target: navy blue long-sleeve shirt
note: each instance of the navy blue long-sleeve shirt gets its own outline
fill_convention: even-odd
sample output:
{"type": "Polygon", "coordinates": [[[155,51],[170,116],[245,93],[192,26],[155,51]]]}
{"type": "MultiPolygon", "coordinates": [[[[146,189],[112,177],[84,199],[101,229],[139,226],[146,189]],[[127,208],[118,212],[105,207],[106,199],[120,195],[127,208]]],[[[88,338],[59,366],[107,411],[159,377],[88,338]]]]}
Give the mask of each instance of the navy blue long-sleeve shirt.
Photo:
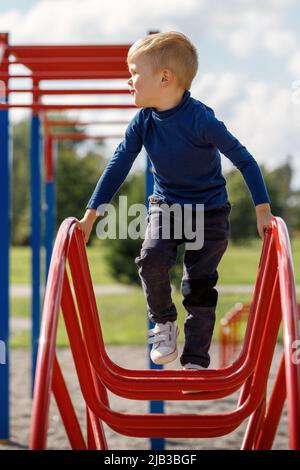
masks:
{"type": "Polygon", "coordinates": [[[100,205],[109,203],[126,178],[137,156],[144,147],[153,165],[154,187],[153,194],[170,203],[189,204],[199,203],[204,205],[205,210],[220,207],[227,202],[226,180],[222,174],[220,151],[240,170],[250,191],[255,205],[269,202],[269,198],[261,172],[256,161],[242,144],[229,132],[224,124],[216,118],[213,110],[198,100],[191,97],[189,91],[185,91],[181,102],[174,108],[159,112],[153,108],[143,108],[137,112],[127,128],[124,139],[119,145],[99,180],[87,207],[97,209],[100,205]]]}

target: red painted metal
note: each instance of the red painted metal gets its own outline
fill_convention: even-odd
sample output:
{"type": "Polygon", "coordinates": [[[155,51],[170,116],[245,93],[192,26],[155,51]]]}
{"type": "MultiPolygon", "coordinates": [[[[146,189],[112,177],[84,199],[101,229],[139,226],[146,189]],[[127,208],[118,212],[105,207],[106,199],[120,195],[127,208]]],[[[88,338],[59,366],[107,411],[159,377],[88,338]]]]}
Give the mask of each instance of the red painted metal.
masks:
{"type": "Polygon", "coordinates": [[[45,182],[49,182],[53,181],[54,174],[53,161],[53,151],[52,153],[53,146],[53,142],[52,138],[50,134],[45,133],[44,140],[43,145],[44,143],[44,151],[45,171],[45,182]]]}
{"type": "Polygon", "coordinates": [[[83,95],[88,94],[97,95],[110,94],[108,95],[118,94],[125,95],[129,95],[129,89],[91,89],[93,88],[87,89],[83,88],[81,89],[77,88],[71,89],[45,89],[37,88],[30,89],[18,88],[16,89],[8,89],[7,92],[10,93],[30,93],[36,91],[38,95],[67,95],[79,95],[77,94],[83,95]]]}
{"type": "MultiPolygon", "coordinates": [[[[241,345],[241,341],[243,337],[243,327],[248,320],[250,305],[246,304],[238,303],[220,320],[219,336],[220,340],[220,345],[219,352],[220,356],[219,361],[220,367],[224,367],[232,361],[236,354],[240,351],[241,345]]],[[[298,304],[298,319],[300,319],[300,304],[298,304]]]]}
{"type": "Polygon", "coordinates": [[[87,140],[99,140],[101,141],[109,139],[118,139],[124,137],[124,134],[109,134],[93,135],[81,133],[58,133],[53,132],[51,135],[52,139],[59,140],[66,140],[75,141],[80,140],[78,141],[87,140]]]}
{"type": "Polygon", "coordinates": [[[44,118],[43,122],[43,126],[46,127],[68,127],[96,125],[120,125],[127,124],[130,122],[127,120],[114,120],[116,121],[108,120],[95,120],[89,121],[71,120],[73,119],[67,120],[50,120],[46,118],[44,118]]]}
{"type": "Polygon", "coordinates": [[[43,110],[45,111],[79,109],[83,109],[87,110],[88,109],[133,109],[137,107],[132,104],[44,104],[36,102],[32,104],[12,104],[0,103],[0,110],[5,109],[18,109],[16,108],[32,109],[38,112],[43,110]]]}
{"type": "Polygon", "coordinates": [[[4,92],[5,90],[4,97],[1,98],[7,97],[8,77],[8,69],[7,58],[9,54],[8,49],[8,34],[6,33],[1,33],[0,36],[0,80],[4,82],[5,88],[4,92]]]}
{"type": "Polygon", "coordinates": [[[72,104],[64,105],[59,103],[47,105],[41,102],[40,98],[45,95],[98,95],[109,94],[128,95],[129,91],[124,88],[97,89],[84,87],[73,89],[47,89],[39,87],[41,80],[88,80],[117,79],[128,79],[130,75],[127,64],[127,55],[130,45],[51,45],[34,45],[15,46],[7,44],[4,57],[0,57],[0,79],[6,82],[10,79],[28,78],[32,79],[32,86],[25,89],[12,88],[8,90],[9,94],[15,93],[17,94],[30,92],[33,96],[33,103],[28,105],[20,103],[6,103],[0,104],[0,109],[10,109],[19,108],[32,109],[35,115],[44,110],[87,109],[121,109],[134,108],[134,104],[114,104],[110,105],[104,104],[93,104],[89,105],[79,104],[72,104]],[[9,66],[21,64],[27,67],[31,73],[10,73],[9,66]]]}
{"type": "Polygon", "coordinates": [[[44,150],[45,172],[45,181],[49,182],[53,181],[54,174],[53,159],[53,141],[67,141],[65,140],[73,141],[96,140],[103,141],[108,139],[123,138],[123,134],[92,135],[80,133],[61,133],[49,132],[49,128],[45,127],[44,146],[44,150]]]}
{"type": "Polygon", "coordinates": [[[18,62],[23,64],[36,74],[43,72],[46,73],[51,72],[55,75],[58,69],[60,73],[69,72],[76,73],[77,71],[98,72],[106,71],[120,73],[124,75],[129,76],[126,60],[127,55],[130,45],[35,45],[23,45],[21,46],[10,46],[9,51],[16,59],[18,62]]]}
{"type": "Polygon", "coordinates": [[[243,336],[242,327],[246,322],[249,315],[250,305],[246,304],[238,303],[226,314],[226,316],[221,319],[219,331],[220,345],[219,352],[220,350],[220,367],[224,367],[231,362],[235,355],[239,352],[241,343],[241,339],[243,336]]]}
{"type": "Polygon", "coordinates": [[[34,77],[39,80],[63,80],[82,79],[86,80],[107,79],[129,79],[130,76],[128,72],[114,71],[107,71],[103,70],[98,72],[89,72],[79,71],[67,72],[63,72],[59,71],[53,72],[41,72],[32,74],[8,73],[1,75],[2,79],[8,79],[12,78],[21,79],[31,79],[34,77]]]}
{"type": "MultiPolygon", "coordinates": [[[[37,377],[34,394],[30,445],[31,449],[44,448],[47,434],[47,418],[51,385],[58,388],[55,369],[51,380],[55,351],[55,334],[60,304],[63,313],[80,387],[88,408],[99,419],[106,422],[115,431],[129,436],[144,437],[211,437],[227,434],[240,425],[244,420],[252,415],[244,443],[244,448],[255,449],[262,442],[267,442],[266,448],[270,448],[273,439],[266,440],[265,423],[269,416],[265,412],[265,397],[268,378],[281,320],[284,325],[284,347],[288,351],[299,337],[295,299],[295,290],[287,232],[283,221],[279,218],[273,218],[272,227],[268,229],[265,238],[243,346],[239,356],[233,363],[224,368],[200,371],[196,375],[193,371],[151,370],[134,370],[120,367],[112,361],[106,353],[88,265],[82,232],[75,227],[76,219],[65,219],[58,232],[48,278],[42,324],[41,343],[38,356],[37,377]],[[231,394],[235,390],[241,389],[239,400],[235,408],[224,413],[208,414],[136,414],[115,412],[110,406],[107,398],[106,389],[120,396],[130,399],[214,399],[231,394]],[[70,269],[70,279],[65,268],[68,259],[70,269]],[[187,390],[195,392],[191,394],[182,394],[187,390]]],[[[285,353],[283,360],[289,372],[285,374],[287,396],[290,449],[300,449],[300,395],[299,364],[294,364],[285,353]]],[[[96,435],[104,440],[103,427],[98,427],[96,432],[89,424],[89,444],[95,445],[96,435]],[[90,435],[93,431],[94,439],[90,435]]],[[[62,388],[62,401],[67,392],[62,388]]],[[[274,398],[270,406],[276,406],[274,398]]],[[[281,369],[279,380],[284,376],[281,369]]]]}

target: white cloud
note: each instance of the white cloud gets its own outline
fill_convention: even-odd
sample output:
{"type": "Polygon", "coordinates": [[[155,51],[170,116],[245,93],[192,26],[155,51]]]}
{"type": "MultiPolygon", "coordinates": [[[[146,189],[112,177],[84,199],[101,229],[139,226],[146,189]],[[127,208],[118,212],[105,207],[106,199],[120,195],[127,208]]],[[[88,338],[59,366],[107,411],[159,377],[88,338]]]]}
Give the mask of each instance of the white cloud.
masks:
{"type": "Polygon", "coordinates": [[[239,97],[242,77],[232,73],[224,73],[216,76],[214,73],[205,73],[193,84],[192,91],[193,96],[197,97],[206,96],[209,100],[209,106],[213,107],[217,106],[219,110],[229,108],[239,97]]]}
{"type": "Polygon", "coordinates": [[[295,35],[291,31],[287,30],[276,30],[272,31],[267,31],[263,39],[263,46],[275,56],[284,56],[295,50],[297,46],[297,41],[295,35]]]}
{"type": "Polygon", "coordinates": [[[79,0],[43,0],[26,13],[10,14],[10,12],[3,14],[0,20],[0,30],[7,24],[11,30],[13,42],[45,42],[56,43],[61,41],[66,42],[100,42],[108,40],[114,41],[125,40],[131,41],[144,34],[150,29],[162,29],[180,19],[185,20],[191,13],[201,12],[201,5],[206,5],[207,1],[188,0],[174,4],[173,0],[166,0],[159,2],[148,0],[141,2],[134,0],[129,0],[125,3],[121,0],[112,0],[108,2],[100,2],[96,0],[87,0],[83,2],[79,0]]]}
{"type": "Polygon", "coordinates": [[[11,31],[16,27],[22,16],[20,11],[19,11],[15,9],[11,9],[13,10],[9,10],[6,12],[1,14],[0,19],[0,31],[3,32],[7,32],[11,31]]]}
{"type": "MultiPolygon", "coordinates": [[[[232,54],[232,58],[237,57],[234,63],[238,66],[240,58],[250,58],[255,65],[256,54],[263,50],[269,54],[270,60],[274,57],[282,57],[282,66],[273,82],[253,79],[235,72],[225,72],[221,69],[200,75],[193,87],[193,95],[214,108],[217,114],[249,149],[260,163],[265,163],[271,167],[280,164],[287,154],[294,154],[300,162],[299,138],[300,114],[300,105],[292,104],[290,83],[286,88],[279,84],[287,71],[296,79],[300,79],[300,52],[297,48],[296,32],[289,31],[285,13],[293,7],[294,0],[221,0],[187,0],[183,2],[148,0],[111,0],[107,3],[95,0],[42,0],[26,12],[14,10],[6,12],[0,16],[0,31],[11,31],[11,43],[130,43],[146,33],[150,29],[166,30],[175,29],[186,33],[198,47],[204,38],[209,42],[211,38],[220,42],[220,56],[226,47],[232,54]]],[[[83,112],[79,115],[88,120],[91,112],[83,112]]],[[[119,117],[119,113],[111,112],[110,117],[119,117]]],[[[216,68],[220,59],[216,54],[216,68]]]]}
{"type": "MultiPolygon", "coordinates": [[[[278,85],[261,81],[250,81],[241,75],[227,74],[223,79],[217,74],[204,74],[194,86],[193,95],[208,105],[212,105],[218,118],[224,121],[228,128],[250,151],[260,164],[265,164],[269,169],[274,168],[286,161],[287,155],[293,155],[296,172],[294,183],[300,184],[300,145],[299,140],[300,118],[300,105],[293,104],[292,96],[293,90],[289,87],[284,88],[278,85]]],[[[224,158],[224,168],[228,169],[232,165],[224,158]]]]}
{"type": "Polygon", "coordinates": [[[289,62],[289,66],[288,66],[290,74],[295,78],[298,79],[300,79],[300,50],[299,50],[293,54],[289,62]]]}
{"type": "MultiPolygon", "coordinates": [[[[56,43],[61,41],[66,42],[94,42],[126,40],[131,41],[144,34],[150,29],[166,30],[170,27],[183,30],[194,38],[199,39],[204,35],[210,34],[219,37],[235,51],[240,54],[239,47],[244,47],[247,52],[253,51],[255,46],[260,45],[262,37],[270,31],[274,33],[282,29],[282,17],[287,8],[291,4],[291,0],[243,0],[187,0],[183,2],[146,0],[141,1],[135,0],[111,0],[107,2],[101,2],[93,0],[42,0],[25,13],[13,9],[3,14],[0,19],[0,30],[11,30],[12,42],[39,42],[56,43]]],[[[285,34],[283,30],[281,35],[285,34]]]]}
{"type": "Polygon", "coordinates": [[[238,58],[246,58],[259,51],[263,48],[275,56],[281,56],[289,54],[291,50],[295,49],[297,42],[296,35],[285,27],[285,14],[293,2],[286,0],[281,1],[271,0],[267,0],[263,2],[257,0],[250,2],[236,2],[232,1],[230,6],[226,3],[226,8],[217,10],[214,18],[214,22],[216,27],[216,34],[231,50],[238,58]]]}

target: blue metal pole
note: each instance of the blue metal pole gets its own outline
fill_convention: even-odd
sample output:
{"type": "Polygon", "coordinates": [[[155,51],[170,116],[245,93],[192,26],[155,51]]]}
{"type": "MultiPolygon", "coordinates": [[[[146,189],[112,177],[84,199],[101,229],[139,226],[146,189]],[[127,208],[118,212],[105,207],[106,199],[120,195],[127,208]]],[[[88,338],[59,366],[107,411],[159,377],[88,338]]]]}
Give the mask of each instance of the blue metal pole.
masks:
{"type": "Polygon", "coordinates": [[[35,373],[37,356],[38,344],[40,325],[40,257],[41,235],[41,219],[40,215],[41,205],[41,181],[40,158],[40,140],[39,136],[40,128],[40,120],[39,116],[33,114],[31,124],[31,136],[30,159],[30,182],[31,204],[31,243],[32,257],[31,261],[32,287],[32,384],[33,386],[35,373]]]}
{"type": "MultiPolygon", "coordinates": [[[[147,209],[149,204],[148,197],[152,194],[153,190],[153,176],[151,164],[149,157],[147,155],[146,176],[146,201],[147,209]]],[[[150,401],[150,413],[164,413],[164,401],[150,401]]],[[[150,441],[152,450],[164,450],[165,446],[165,442],[164,438],[151,438],[150,441]]],[[[149,369],[162,369],[164,366],[154,364],[151,360],[149,354],[149,369]]],[[[156,325],[148,319],[148,325],[149,329],[153,328],[156,325]]],[[[150,354],[151,345],[149,345],[149,352],[150,354]]]]}
{"type": "MultiPolygon", "coordinates": [[[[0,439],[5,440],[9,439],[10,432],[9,411],[9,306],[9,258],[10,236],[10,169],[9,146],[9,115],[8,110],[1,110],[0,115],[0,213],[1,226],[0,235],[0,439]]],[[[8,33],[0,33],[0,44],[2,59],[8,60],[8,56],[7,50],[8,44],[8,33]]],[[[1,92],[0,101],[7,102],[7,79],[1,83],[1,92]]],[[[0,72],[8,73],[8,65],[2,64],[0,58],[0,72]]]]}
{"type": "Polygon", "coordinates": [[[0,336],[0,430],[0,439],[9,439],[9,256],[10,234],[10,173],[9,150],[9,123],[7,110],[0,110],[0,198],[1,202],[0,207],[0,218],[1,222],[0,239],[0,336]]]}

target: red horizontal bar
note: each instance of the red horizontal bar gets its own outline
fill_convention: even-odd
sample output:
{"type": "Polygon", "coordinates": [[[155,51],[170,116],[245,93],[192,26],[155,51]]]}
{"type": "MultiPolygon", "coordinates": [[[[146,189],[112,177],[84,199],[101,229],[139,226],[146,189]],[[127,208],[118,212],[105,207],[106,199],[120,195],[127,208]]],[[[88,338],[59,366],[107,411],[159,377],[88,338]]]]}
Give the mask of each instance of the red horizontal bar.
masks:
{"type": "Polygon", "coordinates": [[[95,125],[119,125],[128,124],[129,121],[123,120],[125,121],[99,121],[89,121],[69,120],[71,121],[65,120],[57,120],[53,121],[46,119],[43,123],[45,127],[72,127],[76,126],[95,125]]]}
{"type": "Polygon", "coordinates": [[[56,89],[58,90],[53,89],[45,90],[47,89],[42,89],[35,87],[31,89],[8,89],[7,92],[10,93],[31,93],[33,92],[39,95],[57,95],[66,94],[70,95],[83,94],[129,94],[129,89],[56,89]]]}
{"type": "Polygon", "coordinates": [[[53,57],[48,57],[42,56],[44,57],[25,57],[24,61],[20,60],[5,60],[2,62],[10,65],[14,65],[16,64],[20,65],[24,65],[24,63],[45,64],[54,63],[54,64],[65,63],[79,63],[81,62],[86,63],[116,62],[120,62],[124,63],[125,56],[115,57],[100,57],[96,56],[90,57],[85,57],[75,56],[71,57],[67,56],[53,57]]]}
{"type": "Polygon", "coordinates": [[[9,54],[12,54],[18,58],[38,57],[47,55],[49,57],[72,56],[77,57],[81,52],[83,56],[98,57],[100,56],[107,57],[126,55],[132,44],[117,44],[115,45],[9,45],[8,50],[9,54]]]}
{"type": "Polygon", "coordinates": [[[40,80],[55,80],[88,79],[86,80],[95,79],[127,79],[131,76],[128,71],[124,69],[124,71],[114,71],[110,70],[106,71],[102,71],[88,72],[90,71],[82,72],[83,71],[61,72],[57,71],[35,72],[27,75],[23,74],[12,74],[6,73],[0,74],[0,79],[27,79],[25,78],[40,80]]]}
{"type": "Polygon", "coordinates": [[[121,138],[125,135],[123,134],[107,135],[92,135],[80,133],[54,133],[50,134],[51,139],[60,140],[105,140],[111,138],[121,138]]]}
{"type": "Polygon", "coordinates": [[[75,109],[127,109],[136,108],[136,106],[131,104],[123,104],[119,105],[115,104],[76,104],[78,105],[63,104],[59,105],[59,104],[48,105],[44,104],[28,104],[30,105],[24,104],[5,104],[0,103],[0,110],[16,108],[32,109],[39,110],[52,110],[75,109]]]}

